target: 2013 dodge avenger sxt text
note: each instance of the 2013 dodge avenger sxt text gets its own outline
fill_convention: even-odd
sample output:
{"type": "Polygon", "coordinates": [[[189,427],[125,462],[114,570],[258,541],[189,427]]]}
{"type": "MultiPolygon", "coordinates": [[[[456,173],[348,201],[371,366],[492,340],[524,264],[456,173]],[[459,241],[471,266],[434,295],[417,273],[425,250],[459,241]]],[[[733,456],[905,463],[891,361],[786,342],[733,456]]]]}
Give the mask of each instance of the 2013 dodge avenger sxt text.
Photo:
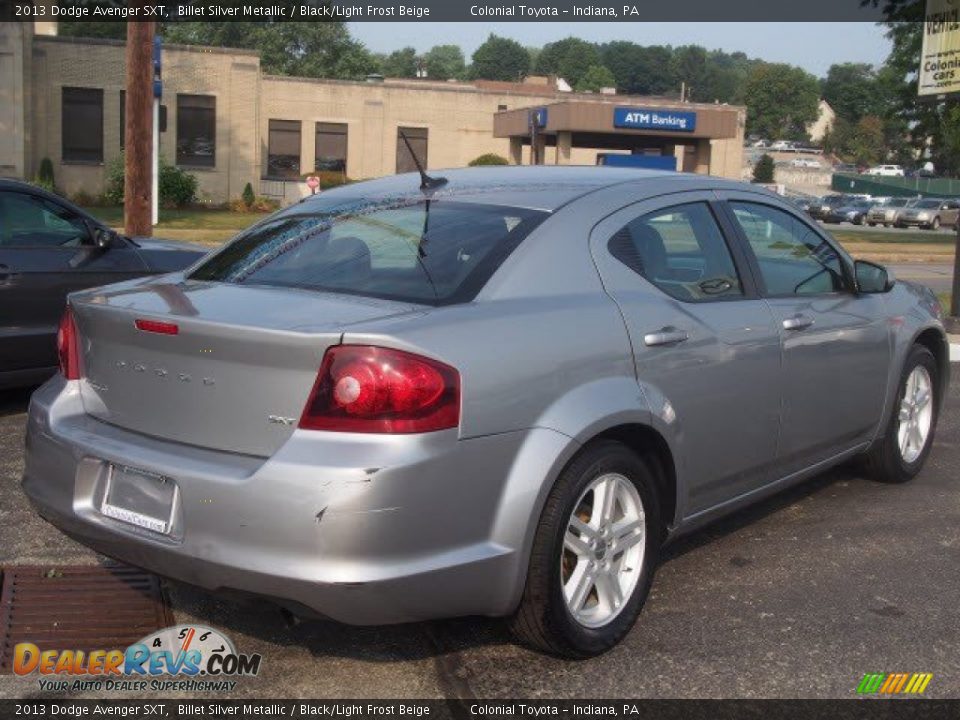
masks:
{"type": "Polygon", "coordinates": [[[949,368],[939,305],[928,289],[893,280],[880,266],[852,261],[833,239],[782,200],[762,190],[709,177],[605,168],[513,168],[450,171],[444,186],[407,175],[356,184],[312,197],[261,222],[185,272],[72,294],[60,335],[61,373],[35,394],[30,407],[24,489],[41,514],[69,534],[107,555],[204,587],[256,593],[348,623],[373,624],[472,614],[508,616],[521,639],[552,653],[580,657],[606,651],[629,631],[647,595],[663,541],[837,463],[862,454],[874,478],[901,483],[917,474],[928,455],[949,368]]]}

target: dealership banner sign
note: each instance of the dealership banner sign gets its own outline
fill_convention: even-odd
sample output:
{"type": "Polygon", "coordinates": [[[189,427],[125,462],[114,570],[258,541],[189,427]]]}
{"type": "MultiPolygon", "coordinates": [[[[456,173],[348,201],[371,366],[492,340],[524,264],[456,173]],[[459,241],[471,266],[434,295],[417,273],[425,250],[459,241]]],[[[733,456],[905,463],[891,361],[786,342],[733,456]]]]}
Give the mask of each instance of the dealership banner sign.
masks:
{"type": "Polygon", "coordinates": [[[688,0],[683,3],[606,2],[593,0],[556,0],[535,3],[483,2],[472,0],[203,0],[49,0],[40,3],[28,0],[0,3],[0,21],[28,22],[41,21],[97,22],[108,21],[196,21],[241,22],[247,21],[302,22],[348,21],[355,22],[543,22],[640,22],[657,21],[704,22],[767,21],[849,21],[876,22],[883,19],[882,3],[862,2],[858,0],[806,0],[802,3],[771,2],[758,4],[755,0],[688,0]]]}
{"type": "Polygon", "coordinates": [[[686,132],[693,132],[696,127],[696,113],[687,111],[675,111],[667,109],[618,107],[614,111],[614,127],[618,128],[686,132]]]}
{"type": "Polygon", "coordinates": [[[960,92],[960,0],[927,0],[918,83],[918,92],[920,96],[936,96],[960,92]]]}

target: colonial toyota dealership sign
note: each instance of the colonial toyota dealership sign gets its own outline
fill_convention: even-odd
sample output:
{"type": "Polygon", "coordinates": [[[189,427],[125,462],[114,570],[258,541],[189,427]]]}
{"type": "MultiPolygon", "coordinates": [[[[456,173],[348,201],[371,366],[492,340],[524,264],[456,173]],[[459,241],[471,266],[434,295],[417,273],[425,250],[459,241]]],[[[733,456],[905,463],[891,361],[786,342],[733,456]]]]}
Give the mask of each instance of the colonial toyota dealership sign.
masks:
{"type": "Polygon", "coordinates": [[[919,96],[936,96],[960,92],[960,0],[927,0],[918,86],[919,96]]]}
{"type": "Polygon", "coordinates": [[[691,132],[695,130],[696,124],[696,112],[676,111],[665,109],[618,107],[614,111],[614,127],[621,128],[691,132]]]}

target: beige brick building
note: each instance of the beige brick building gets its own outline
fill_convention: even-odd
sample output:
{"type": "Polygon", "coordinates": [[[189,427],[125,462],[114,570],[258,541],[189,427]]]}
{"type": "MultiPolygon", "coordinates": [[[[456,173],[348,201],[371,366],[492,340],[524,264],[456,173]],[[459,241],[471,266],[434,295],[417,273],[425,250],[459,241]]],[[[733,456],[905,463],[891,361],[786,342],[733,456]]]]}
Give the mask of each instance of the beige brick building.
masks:
{"type": "MultiPolygon", "coordinates": [[[[541,127],[537,140],[540,160],[547,163],[596,164],[599,151],[676,156],[678,169],[739,178],[742,162],[744,108],[719,105],[678,104],[664,99],[562,92],[547,78],[530,78],[526,83],[462,82],[377,79],[360,82],[269,76],[263,73],[255,51],[169,45],[163,47],[163,101],[166,125],[160,140],[161,157],[197,175],[203,201],[219,204],[239,196],[248,181],[261,194],[292,197],[301,191],[301,176],[318,168],[341,172],[354,179],[375,177],[412,169],[410,157],[397,132],[402,128],[429,168],[460,167],[483,153],[497,153],[517,162],[530,162],[530,139],[525,125],[531,108],[547,108],[552,118],[576,123],[589,118],[588,126],[541,127]],[[614,127],[606,118],[617,108],[633,107],[695,116],[695,131],[614,127]]],[[[123,42],[56,37],[54,28],[0,23],[0,175],[32,179],[44,157],[52,161],[58,186],[69,195],[82,191],[95,196],[103,191],[106,166],[121,152],[125,71],[123,42]]]]}

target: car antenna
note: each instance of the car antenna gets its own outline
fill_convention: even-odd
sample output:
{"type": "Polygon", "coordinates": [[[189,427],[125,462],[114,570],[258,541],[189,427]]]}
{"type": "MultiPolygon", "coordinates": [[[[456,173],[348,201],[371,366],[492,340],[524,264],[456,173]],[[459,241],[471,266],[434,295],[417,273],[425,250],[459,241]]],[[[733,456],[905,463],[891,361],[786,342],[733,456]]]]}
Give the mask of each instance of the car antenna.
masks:
{"type": "Polygon", "coordinates": [[[444,177],[432,177],[427,174],[412,147],[406,135],[402,130],[398,130],[399,133],[412,157],[421,178],[420,190],[431,190],[445,185],[449,180],[444,177]]]}

